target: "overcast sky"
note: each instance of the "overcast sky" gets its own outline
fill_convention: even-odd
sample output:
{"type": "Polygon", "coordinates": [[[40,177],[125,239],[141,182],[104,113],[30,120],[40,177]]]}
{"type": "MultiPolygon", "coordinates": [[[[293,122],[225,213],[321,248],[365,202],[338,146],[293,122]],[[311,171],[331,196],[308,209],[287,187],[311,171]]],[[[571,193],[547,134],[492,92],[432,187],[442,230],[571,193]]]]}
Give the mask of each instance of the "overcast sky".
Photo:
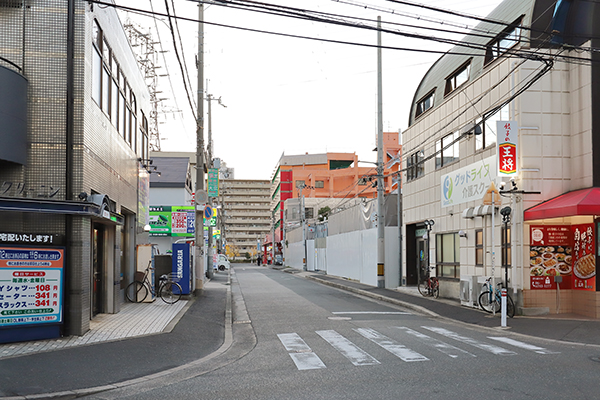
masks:
{"type": "MultiPolygon", "coordinates": [[[[374,162],[377,127],[377,52],[375,48],[282,36],[232,28],[238,27],[313,38],[376,45],[376,31],[295,19],[216,5],[207,5],[205,11],[204,61],[205,93],[221,99],[226,108],[213,101],[211,118],[215,155],[234,168],[236,179],[270,179],[281,155],[334,152],[356,152],[361,160],[374,162]]],[[[183,83],[180,65],[176,58],[168,22],[163,16],[159,22],[139,14],[121,13],[123,24],[130,17],[142,30],[152,33],[158,49],[166,51],[160,61],[161,73],[170,75],[160,78],[158,98],[163,98],[160,130],[162,151],[196,151],[195,122],[183,83]]],[[[383,54],[383,131],[403,130],[407,127],[409,109],[417,85],[439,54],[384,49],[383,54]]],[[[476,21],[383,0],[267,0],[270,3],[335,14],[346,20],[351,16],[376,20],[380,14],[382,21],[459,30],[448,22],[474,26],[476,21]],[[444,25],[428,22],[429,18],[444,21],[444,25]]],[[[195,108],[197,96],[197,73],[196,64],[198,24],[194,21],[179,20],[175,38],[191,84],[190,95],[195,108]]],[[[501,0],[422,0],[416,3],[485,17],[501,0]]],[[[381,37],[383,46],[445,51],[450,45],[385,33],[381,37]]],[[[198,20],[197,2],[186,0],[168,0],[171,15],[198,20]]],[[[166,13],[164,0],[116,0],[117,4],[166,13]]],[[[384,28],[436,37],[463,38],[437,32],[384,24],[384,28]]],[[[205,141],[208,133],[208,116],[205,116],[205,141]]],[[[361,21],[364,25],[375,26],[377,22],[361,21]]]]}

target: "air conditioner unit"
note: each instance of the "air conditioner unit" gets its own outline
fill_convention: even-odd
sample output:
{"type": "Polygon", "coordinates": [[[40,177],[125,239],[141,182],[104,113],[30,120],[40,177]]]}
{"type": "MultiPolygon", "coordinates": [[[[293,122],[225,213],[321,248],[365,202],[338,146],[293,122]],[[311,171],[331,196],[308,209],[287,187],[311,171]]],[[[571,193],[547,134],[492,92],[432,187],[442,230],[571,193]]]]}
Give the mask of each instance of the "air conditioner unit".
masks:
{"type": "Polygon", "coordinates": [[[481,292],[482,285],[478,283],[478,276],[465,275],[467,276],[461,276],[460,285],[460,297],[461,305],[477,308],[478,306],[478,298],[481,292]]]}
{"type": "Polygon", "coordinates": [[[460,297],[461,305],[472,306],[472,276],[468,275],[462,276],[461,274],[460,283],[460,297]]]}

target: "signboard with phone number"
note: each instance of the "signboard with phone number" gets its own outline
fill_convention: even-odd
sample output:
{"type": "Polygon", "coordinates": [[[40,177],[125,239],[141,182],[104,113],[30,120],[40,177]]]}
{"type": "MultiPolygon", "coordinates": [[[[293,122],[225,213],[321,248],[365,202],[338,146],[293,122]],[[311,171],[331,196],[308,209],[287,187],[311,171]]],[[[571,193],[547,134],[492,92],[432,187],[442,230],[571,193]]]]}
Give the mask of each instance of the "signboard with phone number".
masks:
{"type": "Polygon", "coordinates": [[[64,256],[64,248],[34,248],[0,247],[0,326],[12,326],[43,323],[57,323],[62,322],[63,315],[62,311],[64,256]]]}

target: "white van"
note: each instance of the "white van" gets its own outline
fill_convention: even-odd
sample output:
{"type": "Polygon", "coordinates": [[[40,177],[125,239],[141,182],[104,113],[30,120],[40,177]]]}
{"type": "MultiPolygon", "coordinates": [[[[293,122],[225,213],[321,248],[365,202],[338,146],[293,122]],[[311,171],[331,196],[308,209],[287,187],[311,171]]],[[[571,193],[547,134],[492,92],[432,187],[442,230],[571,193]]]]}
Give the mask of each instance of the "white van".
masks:
{"type": "Polygon", "coordinates": [[[224,254],[218,254],[217,265],[218,270],[221,271],[229,270],[230,268],[230,263],[226,255],[224,254]]]}

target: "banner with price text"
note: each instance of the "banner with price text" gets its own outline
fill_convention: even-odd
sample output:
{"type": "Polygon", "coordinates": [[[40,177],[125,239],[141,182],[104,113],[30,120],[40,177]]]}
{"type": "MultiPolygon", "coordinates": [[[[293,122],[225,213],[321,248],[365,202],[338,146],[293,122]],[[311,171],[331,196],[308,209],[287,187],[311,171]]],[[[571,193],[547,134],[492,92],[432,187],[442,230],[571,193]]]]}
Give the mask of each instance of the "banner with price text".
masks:
{"type": "Polygon", "coordinates": [[[62,311],[64,258],[64,248],[12,247],[0,247],[0,326],[12,326],[45,323],[57,323],[62,322],[63,315],[62,311]]]}

